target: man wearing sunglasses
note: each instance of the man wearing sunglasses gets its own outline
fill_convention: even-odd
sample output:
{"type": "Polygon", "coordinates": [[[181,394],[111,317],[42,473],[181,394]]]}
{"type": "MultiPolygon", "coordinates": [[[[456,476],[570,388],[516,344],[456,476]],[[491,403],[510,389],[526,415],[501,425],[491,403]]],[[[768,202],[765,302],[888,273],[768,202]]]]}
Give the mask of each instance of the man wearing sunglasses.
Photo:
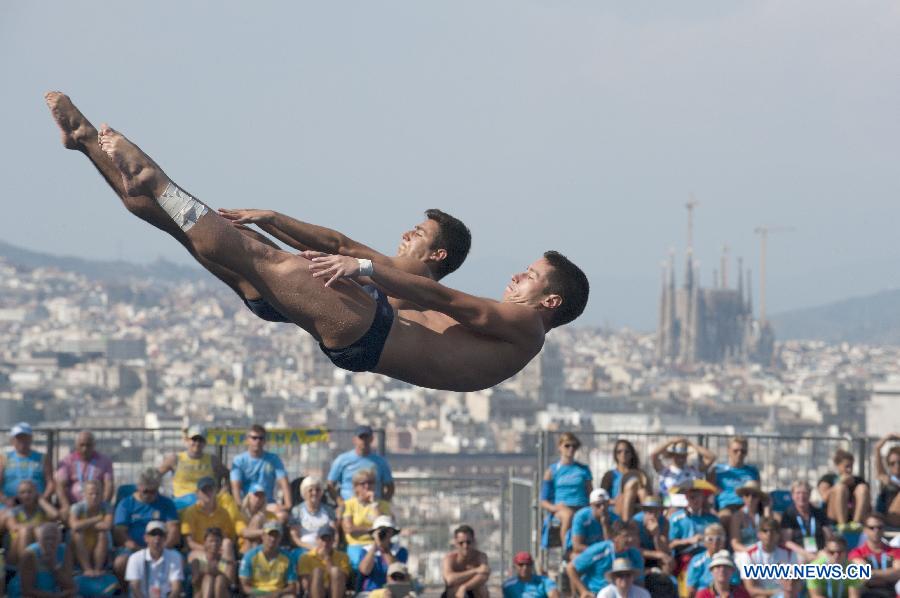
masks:
{"type": "Polygon", "coordinates": [[[279,456],[265,450],[266,430],[262,425],[255,424],[250,427],[246,435],[248,450],[239,454],[233,459],[230,475],[232,494],[237,504],[241,504],[243,498],[252,484],[259,484],[264,489],[269,510],[276,513],[282,523],[286,522],[292,506],[292,499],[285,466],[279,456]],[[280,491],[282,501],[276,504],[275,495],[276,485],[280,491]]]}
{"type": "Polygon", "coordinates": [[[865,544],[849,552],[850,560],[859,563],[866,563],[872,565],[872,576],[865,584],[863,591],[864,595],[892,597],[896,595],[895,586],[900,580],[900,548],[893,548],[884,540],[885,520],[881,514],[871,513],[864,519],[864,528],[865,544]]]}
{"type": "MultiPolygon", "coordinates": [[[[773,518],[766,517],[761,519],[757,533],[758,541],[746,552],[736,553],[735,560],[739,570],[748,565],[760,565],[793,564],[797,562],[795,553],[779,545],[780,539],[780,524],[773,518]]],[[[745,583],[750,594],[755,597],[780,595],[784,590],[781,580],[769,579],[746,579],[745,583]]]]}
{"type": "Polygon", "coordinates": [[[475,532],[469,525],[461,525],[454,530],[453,536],[454,550],[445,555],[442,565],[442,573],[446,586],[441,598],[484,598],[488,596],[487,582],[491,572],[486,554],[475,547],[475,532]]]}
{"type": "Polygon", "coordinates": [[[336,457],[329,471],[328,478],[329,489],[336,498],[339,506],[352,497],[354,493],[352,479],[356,472],[363,469],[367,469],[373,471],[375,475],[375,492],[376,498],[391,501],[394,490],[394,485],[391,468],[385,459],[371,450],[375,432],[370,425],[359,425],[354,432],[353,442],[354,448],[336,457]]]}
{"type": "MultiPolygon", "coordinates": [[[[854,579],[809,579],[806,584],[811,598],[860,598],[863,584],[862,580],[854,579]]],[[[845,569],[848,563],[847,540],[841,535],[837,535],[828,539],[824,548],[824,555],[814,560],[812,564],[837,564],[845,569]]]]}
{"type": "Polygon", "coordinates": [[[172,483],[174,500],[176,507],[180,512],[194,503],[196,499],[196,490],[198,481],[205,477],[212,477],[217,483],[221,483],[228,478],[228,470],[222,463],[217,455],[205,452],[207,444],[207,428],[196,424],[188,427],[184,435],[183,441],[186,450],[178,453],[166,454],[158,470],[162,476],[172,471],[172,483]]]}
{"type": "Polygon", "coordinates": [[[523,551],[516,554],[513,560],[516,575],[506,580],[502,587],[503,598],[560,598],[556,583],[548,577],[536,574],[534,570],[534,560],[529,552],[523,551]]]}

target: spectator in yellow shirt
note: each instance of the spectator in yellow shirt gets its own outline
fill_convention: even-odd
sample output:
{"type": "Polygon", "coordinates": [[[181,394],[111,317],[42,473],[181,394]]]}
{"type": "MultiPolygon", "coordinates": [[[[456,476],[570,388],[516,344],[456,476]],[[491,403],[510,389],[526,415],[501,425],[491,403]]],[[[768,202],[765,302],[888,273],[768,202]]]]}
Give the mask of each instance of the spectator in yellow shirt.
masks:
{"type": "Polygon", "coordinates": [[[359,564],[365,554],[366,547],[372,543],[370,532],[377,517],[384,515],[391,515],[390,503],[385,500],[375,499],[375,473],[370,470],[361,470],[352,476],[354,496],[345,501],[342,523],[342,527],[347,545],[347,554],[350,560],[353,570],[358,570],[359,564]]]}
{"type": "Polygon", "coordinates": [[[196,495],[196,502],[182,511],[180,515],[181,533],[191,551],[203,551],[206,532],[209,528],[219,528],[223,534],[222,552],[224,560],[233,562],[235,557],[235,543],[237,539],[237,534],[232,519],[226,509],[219,505],[216,498],[217,488],[216,481],[211,477],[203,477],[197,482],[196,495]]]}
{"type": "Polygon", "coordinates": [[[297,570],[304,592],[310,598],[341,598],[345,593],[351,570],[348,555],[335,549],[335,532],[331,526],[324,526],[317,532],[317,543],[316,548],[302,555],[299,560],[297,570]]]}

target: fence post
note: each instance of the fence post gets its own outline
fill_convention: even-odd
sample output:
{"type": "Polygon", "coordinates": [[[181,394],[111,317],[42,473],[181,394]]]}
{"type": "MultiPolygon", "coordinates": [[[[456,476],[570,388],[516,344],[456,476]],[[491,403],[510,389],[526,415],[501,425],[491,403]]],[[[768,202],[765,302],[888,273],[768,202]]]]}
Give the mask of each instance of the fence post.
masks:
{"type": "Polygon", "coordinates": [[[855,439],[855,442],[850,441],[856,446],[856,462],[860,464],[859,470],[862,477],[872,483],[872,475],[870,459],[868,458],[867,443],[868,445],[867,438],[864,436],[855,439]]]}
{"type": "MultiPolygon", "coordinates": [[[[509,471],[507,471],[507,476],[501,478],[501,527],[500,531],[501,537],[500,542],[501,546],[500,565],[502,573],[508,562],[507,545],[507,538],[511,536],[506,527],[511,523],[513,518],[509,516],[509,506],[512,502],[507,495],[510,487],[509,478],[509,471]]],[[[505,578],[505,574],[501,573],[501,580],[505,578]]]]}
{"type": "Polygon", "coordinates": [[[534,524],[535,528],[535,542],[537,559],[542,570],[546,568],[546,551],[542,548],[541,543],[542,519],[541,515],[540,500],[541,489],[544,472],[546,468],[544,449],[546,442],[547,430],[542,430],[538,432],[537,443],[537,459],[538,463],[537,472],[537,483],[534,485],[533,496],[535,512],[534,524]]]}
{"type": "Polygon", "coordinates": [[[384,428],[378,429],[376,433],[377,437],[376,450],[379,455],[386,458],[386,432],[384,428]]]}

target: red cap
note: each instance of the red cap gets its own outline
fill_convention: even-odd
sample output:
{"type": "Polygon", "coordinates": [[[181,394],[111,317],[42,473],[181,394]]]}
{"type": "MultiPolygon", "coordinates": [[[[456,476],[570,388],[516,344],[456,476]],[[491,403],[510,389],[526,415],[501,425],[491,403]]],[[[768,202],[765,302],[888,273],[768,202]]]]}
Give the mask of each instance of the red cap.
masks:
{"type": "Polygon", "coordinates": [[[525,551],[521,551],[515,555],[514,559],[514,564],[533,564],[533,559],[529,552],[525,551]]]}

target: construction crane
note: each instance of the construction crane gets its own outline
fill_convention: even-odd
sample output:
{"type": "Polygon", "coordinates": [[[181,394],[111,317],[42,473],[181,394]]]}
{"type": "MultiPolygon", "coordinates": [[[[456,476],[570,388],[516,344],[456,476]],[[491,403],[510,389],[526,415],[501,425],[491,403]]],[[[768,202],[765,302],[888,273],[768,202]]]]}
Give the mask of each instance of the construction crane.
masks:
{"type": "Polygon", "coordinates": [[[759,321],[761,326],[766,325],[766,277],[767,243],[769,233],[792,232],[796,230],[793,226],[758,226],[753,231],[760,236],[761,245],[760,262],[760,314],[759,321]]]}

